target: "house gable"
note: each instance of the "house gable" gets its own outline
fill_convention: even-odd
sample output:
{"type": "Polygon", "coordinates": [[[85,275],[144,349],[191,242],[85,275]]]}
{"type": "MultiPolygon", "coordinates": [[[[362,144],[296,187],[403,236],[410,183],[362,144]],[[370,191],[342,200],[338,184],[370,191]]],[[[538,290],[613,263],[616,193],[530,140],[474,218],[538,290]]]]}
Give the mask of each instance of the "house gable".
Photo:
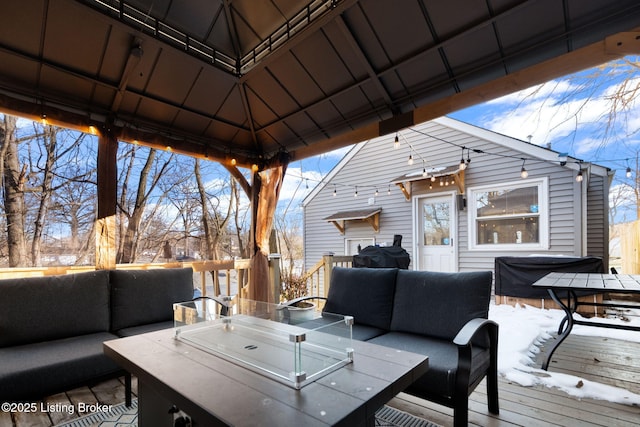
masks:
{"type": "Polygon", "coordinates": [[[498,256],[531,254],[531,250],[504,250],[499,247],[476,249],[468,241],[475,238],[469,224],[470,209],[474,209],[472,201],[466,200],[468,207],[463,204],[470,188],[482,188],[507,182],[528,182],[519,176],[525,158],[529,182],[545,182],[549,208],[545,247],[534,252],[552,255],[590,255],[607,257],[609,244],[605,243],[608,218],[606,208],[610,170],[598,165],[589,165],[592,181],[576,182],[577,171],[587,163],[571,157],[563,166],[555,151],[444,117],[399,132],[400,147],[394,150],[394,135],[377,138],[356,145],[304,201],[304,216],[305,266],[314,265],[325,252],[332,252],[338,255],[349,255],[349,241],[366,240],[382,245],[392,244],[394,235],[403,235],[403,246],[411,255],[413,268],[419,237],[415,232],[421,220],[416,216],[414,200],[432,195],[462,193],[457,202],[455,240],[457,247],[457,270],[493,269],[494,259],[498,256]],[[376,232],[367,224],[353,223],[342,233],[324,219],[339,211],[375,208],[381,208],[376,232]],[[462,191],[456,188],[455,181],[422,180],[419,172],[460,164],[461,152],[464,159],[469,158],[462,191]],[[407,182],[409,198],[393,182],[399,177],[412,175],[419,178],[407,182]],[[411,155],[415,163],[410,166],[407,161],[411,155]],[[357,187],[358,198],[353,196],[357,187]]]}

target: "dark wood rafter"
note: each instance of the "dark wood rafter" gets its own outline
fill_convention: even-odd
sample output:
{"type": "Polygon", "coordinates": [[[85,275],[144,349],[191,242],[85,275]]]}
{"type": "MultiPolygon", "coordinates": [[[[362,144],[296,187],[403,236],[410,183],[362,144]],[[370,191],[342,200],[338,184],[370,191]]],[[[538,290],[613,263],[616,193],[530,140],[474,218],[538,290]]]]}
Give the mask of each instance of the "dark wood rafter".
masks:
{"type": "Polygon", "coordinates": [[[336,18],[336,23],[342,35],[344,36],[352,50],[354,56],[362,65],[365,69],[369,78],[380,95],[384,100],[390,111],[395,111],[396,109],[393,104],[391,97],[379,78],[369,60],[366,56],[362,49],[354,38],[353,34],[349,30],[341,15],[336,18]]]}

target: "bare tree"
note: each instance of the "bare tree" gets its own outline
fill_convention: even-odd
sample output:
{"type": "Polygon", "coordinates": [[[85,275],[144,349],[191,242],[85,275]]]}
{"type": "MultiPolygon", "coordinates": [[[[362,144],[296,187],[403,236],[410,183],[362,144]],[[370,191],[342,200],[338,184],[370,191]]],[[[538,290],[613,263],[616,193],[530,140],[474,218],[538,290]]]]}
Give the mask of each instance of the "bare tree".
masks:
{"type": "Polygon", "coordinates": [[[24,187],[26,176],[26,165],[21,166],[18,151],[18,142],[16,136],[16,128],[17,118],[5,115],[0,128],[0,140],[2,144],[2,160],[3,196],[6,219],[9,267],[25,266],[27,262],[25,231],[25,210],[24,187]]]}
{"type": "Polygon", "coordinates": [[[126,169],[121,182],[121,196],[118,205],[120,211],[124,217],[125,222],[121,222],[121,243],[116,258],[117,263],[132,263],[136,261],[137,251],[137,244],[139,237],[139,229],[144,213],[150,198],[158,183],[169,167],[173,158],[173,154],[163,161],[156,162],[156,149],[149,149],[145,162],[138,175],[137,183],[133,200],[129,200],[128,190],[134,169],[136,157],[135,155],[138,150],[138,146],[132,145],[130,150],[126,169]]]}

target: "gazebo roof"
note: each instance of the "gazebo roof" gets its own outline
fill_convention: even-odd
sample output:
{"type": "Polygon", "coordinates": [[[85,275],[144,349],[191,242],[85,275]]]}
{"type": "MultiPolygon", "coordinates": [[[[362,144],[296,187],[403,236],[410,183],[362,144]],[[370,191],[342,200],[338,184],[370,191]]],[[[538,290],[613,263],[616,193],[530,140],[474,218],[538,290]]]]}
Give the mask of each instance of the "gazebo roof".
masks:
{"type": "Polygon", "coordinates": [[[376,0],[16,0],[4,2],[0,10],[0,110],[79,127],[107,128],[121,138],[224,161],[236,159],[238,165],[267,164],[283,157],[302,158],[384,134],[538,83],[630,53],[639,53],[640,3],[636,0],[458,0],[454,1],[420,0],[384,1],[376,0]]]}

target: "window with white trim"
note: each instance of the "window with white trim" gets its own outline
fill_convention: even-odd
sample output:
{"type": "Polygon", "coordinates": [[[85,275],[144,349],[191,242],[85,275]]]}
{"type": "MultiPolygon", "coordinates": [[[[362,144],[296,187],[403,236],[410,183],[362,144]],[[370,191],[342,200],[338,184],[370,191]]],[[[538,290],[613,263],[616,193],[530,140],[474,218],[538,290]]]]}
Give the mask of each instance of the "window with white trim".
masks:
{"type": "Polygon", "coordinates": [[[469,188],[468,199],[469,225],[469,248],[480,250],[519,250],[548,249],[548,183],[547,178],[533,180],[526,180],[496,185],[469,188]]]}

